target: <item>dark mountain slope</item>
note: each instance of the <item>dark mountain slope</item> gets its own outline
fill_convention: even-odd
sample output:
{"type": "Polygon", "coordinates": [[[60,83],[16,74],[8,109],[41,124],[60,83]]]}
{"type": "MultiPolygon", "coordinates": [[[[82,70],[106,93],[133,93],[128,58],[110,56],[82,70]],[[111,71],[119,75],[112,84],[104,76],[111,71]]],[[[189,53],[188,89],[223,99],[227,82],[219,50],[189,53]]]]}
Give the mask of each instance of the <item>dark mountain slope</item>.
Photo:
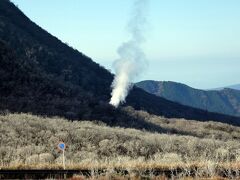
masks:
{"type": "MultiPolygon", "coordinates": [[[[16,66],[12,64],[4,64],[10,68],[3,68],[2,63],[2,57],[0,64],[0,68],[3,74],[8,74],[3,81],[1,78],[1,109],[19,112],[31,112],[35,114],[55,115],[67,117],[73,119],[98,119],[111,124],[121,124],[124,126],[130,126],[151,127],[139,118],[136,120],[129,121],[128,115],[120,109],[115,109],[107,104],[110,97],[110,87],[113,77],[109,72],[78,51],[71,48],[39,27],[28,19],[23,13],[7,0],[0,0],[0,38],[3,42],[3,49],[6,44],[10,57],[14,52],[14,57],[11,57],[9,61],[21,61],[21,68],[17,68],[19,71],[17,75],[12,73],[10,69],[15,70],[16,66]],[[12,80],[8,84],[8,78],[12,80]]],[[[131,105],[135,108],[144,110],[157,115],[161,115],[169,117],[177,117],[200,120],[213,120],[240,125],[239,118],[216,114],[180,105],[159,97],[154,96],[138,88],[134,88],[127,99],[127,105],[131,105]]]]}
{"type": "Polygon", "coordinates": [[[8,43],[9,47],[15,50],[18,57],[28,58],[30,62],[31,61],[37,64],[41,69],[41,70],[54,76],[78,85],[79,85],[85,89],[101,95],[107,92],[110,92],[109,89],[111,83],[110,78],[112,81],[112,75],[89,58],[76,50],[71,48],[57,39],[56,37],[52,36],[47,32],[32,22],[20,11],[12,4],[7,1],[9,0],[1,0],[0,9],[0,29],[2,29],[0,35],[0,39],[1,39],[8,43]]]}
{"type": "Polygon", "coordinates": [[[133,127],[139,129],[143,128],[152,131],[165,132],[165,130],[149,122],[144,121],[143,118],[136,118],[127,114],[125,109],[120,108],[116,109],[109,105],[103,102],[99,102],[90,94],[85,91],[80,87],[64,83],[61,81],[57,81],[50,76],[41,71],[33,64],[27,63],[25,59],[17,58],[15,52],[9,48],[0,40],[0,95],[0,110],[8,110],[12,112],[30,112],[34,114],[52,116],[62,116],[71,119],[78,119],[80,118],[85,119],[100,120],[111,126],[133,127]]]}
{"type": "Polygon", "coordinates": [[[240,91],[232,89],[224,89],[219,91],[215,90],[211,90],[207,91],[203,90],[195,89],[180,83],[171,82],[151,81],[143,81],[136,84],[139,87],[150,93],[167,99],[185,105],[210,111],[211,112],[215,112],[227,114],[231,115],[240,116],[240,91]]]}
{"type": "Polygon", "coordinates": [[[210,120],[214,121],[223,122],[235,125],[239,125],[239,117],[237,117],[226,115],[215,113],[210,112],[188,106],[186,106],[179,104],[175,102],[169,101],[163,98],[160,98],[156,96],[152,96],[151,94],[145,94],[141,91],[138,90],[140,89],[136,89],[134,93],[131,93],[129,97],[128,96],[129,102],[128,104],[134,107],[138,110],[146,110],[150,113],[160,115],[162,115],[169,118],[181,118],[198,120],[202,121],[206,121],[210,120]],[[142,94],[144,94],[144,98],[137,98],[142,96],[142,94]],[[137,99],[139,100],[134,100],[137,99]]]}

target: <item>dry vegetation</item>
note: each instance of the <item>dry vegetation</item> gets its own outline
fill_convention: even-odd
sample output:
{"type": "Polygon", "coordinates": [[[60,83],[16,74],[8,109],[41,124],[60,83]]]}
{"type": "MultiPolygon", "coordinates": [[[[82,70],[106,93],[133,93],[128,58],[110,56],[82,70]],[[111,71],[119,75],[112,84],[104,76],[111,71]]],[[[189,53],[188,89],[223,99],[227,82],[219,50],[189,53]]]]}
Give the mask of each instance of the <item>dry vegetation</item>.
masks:
{"type": "Polygon", "coordinates": [[[207,138],[221,140],[225,141],[234,140],[240,140],[240,128],[238,127],[223,123],[210,121],[206,122],[202,122],[194,120],[176,119],[173,118],[169,119],[150,114],[144,111],[137,111],[135,110],[131,107],[127,107],[123,109],[130,115],[135,118],[140,118],[147,122],[149,122],[162,128],[163,133],[194,136],[196,137],[203,138],[207,138]]]}
{"type": "Polygon", "coordinates": [[[144,117],[152,122],[162,127],[164,132],[168,129],[168,133],[156,133],[131,129],[127,129],[116,127],[108,127],[103,122],[77,121],[71,122],[64,119],[56,118],[47,118],[35,116],[27,114],[9,114],[0,116],[0,165],[2,169],[55,168],[53,169],[61,168],[61,154],[56,147],[59,141],[63,141],[67,144],[66,155],[66,160],[67,168],[72,169],[115,169],[113,168],[132,170],[160,169],[175,170],[180,168],[185,174],[190,174],[192,169],[197,168],[195,174],[209,176],[217,175],[220,169],[226,169],[225,174],[239,173],[240,163],[240,128],[214,122],[203,122],[180,120],[173,120],[149,115],[140,111],[132,115],[144,117]]]}

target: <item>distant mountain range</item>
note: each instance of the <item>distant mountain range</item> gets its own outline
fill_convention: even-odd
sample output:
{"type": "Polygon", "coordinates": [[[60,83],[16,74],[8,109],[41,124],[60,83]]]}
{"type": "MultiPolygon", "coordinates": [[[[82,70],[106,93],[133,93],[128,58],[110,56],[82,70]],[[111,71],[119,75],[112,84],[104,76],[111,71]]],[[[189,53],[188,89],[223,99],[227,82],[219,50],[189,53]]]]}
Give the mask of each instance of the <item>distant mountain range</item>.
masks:
{"type": "Polygon", "coordinates": [[[236,85],[232,85],[224,87],[217,88],[211,89],[214,90],[223,90],[224,88],[228,88],[238,90],[240,90],[240,84],[234,84],[236,85]]]}
{"type": "MultiPolygon", "coordinates": [[[[139,117],[134,118],[121,107],[116,109],[109,104],[113,75],[90,58],[65,44],[34,23],[27,17],[12,3],[8,0],[0,0],[0,113],[5,111],[30,113],[38,115],[51,116],[58,116],[76,120],[99,120],[111,125],[149,129],[158,130],[159,128],[139,117]]],[[[135,86],[128,95],[126,103],[122,106],[132,106],[132,109],[147,111],[152,114],[173,118],[181,118],[205,121],[212,120],[236,125],[240,125],[240,118],[217,113],[211,113],[207,111],[195,108],[170,101],[164,98],[153,95],[135,86]]]]}
{"type": "MultiPolygon", "coordinates": [[[[240,116],[240,91],[235,89],[225,88],[221,90],[205,90],[195,89],[188,86],[184,84],[173,82],[168,81],[164,82],[160,81],[154,81],[149,80],[136,83],[137,86],[143,89],[147,92],[151,93],[157,96],[165,98],[172,101],[177,102],[181,104],[193,107],[198,108],[212,112],[217,112],[236,116],[240,116]]],[[[230,86],[236,88],[239,86],[230,86]]]]}

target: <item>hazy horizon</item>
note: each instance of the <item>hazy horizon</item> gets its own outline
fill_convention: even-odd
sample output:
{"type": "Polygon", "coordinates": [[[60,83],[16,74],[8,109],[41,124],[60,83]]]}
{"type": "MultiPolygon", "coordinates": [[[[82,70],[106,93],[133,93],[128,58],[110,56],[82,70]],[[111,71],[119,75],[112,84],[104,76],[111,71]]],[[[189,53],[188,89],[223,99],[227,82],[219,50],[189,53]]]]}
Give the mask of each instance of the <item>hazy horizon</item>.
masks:
{"type": "MultiPolygon", "coordinates": [[[[163,81],[174,81],[184,83],[195,88],[208,89],[231,85],[240,83],[238,79],[240,72],[238,69],[240,66],[240,38],[239,34],[240,26],[239,20],[240,14],[239,9],[240,5],[240,1],[232,0],[227,2],[223,0],[214,0],[210,1],[206,0],[197,1],[185,0],[181,1],[173,0],[168,1],[160,0],[151,0],[149,18],[149,26],[146,32],[147,41],[144,47],[147,57],[149,66],[144,74],[138,81],[148,79],[163,81]]],[[[91,0],[81,0],[77,1],[73,0],[66,1],[60,0],[53,0],[49,1],[45,0],[38,1],[18,0],[12,0],[30,19],[64,42],[77,49],[81,52],[90,57],[96,62],[111,70],[113,61],[118,58],[116,51],[118,47],[122,42],[127,41],[129,36],[126,31],[126,24],[128,20],[132,2],[134,1],[129,0],[118,1],[110,0],[97,1],[91,0]]]]}

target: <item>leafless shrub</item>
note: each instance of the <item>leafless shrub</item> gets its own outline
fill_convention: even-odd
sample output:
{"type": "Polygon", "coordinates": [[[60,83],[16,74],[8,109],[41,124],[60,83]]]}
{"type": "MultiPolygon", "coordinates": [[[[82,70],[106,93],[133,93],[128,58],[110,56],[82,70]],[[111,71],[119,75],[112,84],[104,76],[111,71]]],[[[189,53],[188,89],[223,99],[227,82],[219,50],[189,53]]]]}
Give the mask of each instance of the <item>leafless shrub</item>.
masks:
{"type": "MultiPolygon", "coordinates": [[[[84,167],[124,167],[130,171],[134,169],[148,168],[165,166],[173,169],[178,166],[182,166],[184,170],[179,176],[188,176],[193,165],[195,164],[200,167],[195,172],[197,176],[207,175],[208,176],[214,176],[217,174],[216,170],[221,164],[228,163],[239,163],[240,159],[240,142],[238,138],[240,135],[240,128],[226,125],[221,123],[189,121],[183,120],[171,120],[160,117],[152,116],[144,112],[140,112],[137,116],[143,116],[148,120],[168,130],[175,129],[175,133],[167,133],[163,134],[155,133],[133,129],[114,127],[109,127],[101,123],[85,121],[77,121],[71,122],[64,119],[56,118],[46,118],[25,114],[12,114],[0,115],[0,166],[15,166],[18,164],[26,164],[30,165],[47,164],[51,165],[56,164],[61,165],[62,161],[62,153],[58,150],[57,145],[60,141],[64,141],[67,146],[65,153],[67,167],[74,167],[74,165],[84,167]],[[216,137],[221,133],[222,137],[216,137]]],[[[228,175],[233,172],[229,170],[228,175]]],[[[235,168],[238,174],[237,168],[235,168]]]]}

